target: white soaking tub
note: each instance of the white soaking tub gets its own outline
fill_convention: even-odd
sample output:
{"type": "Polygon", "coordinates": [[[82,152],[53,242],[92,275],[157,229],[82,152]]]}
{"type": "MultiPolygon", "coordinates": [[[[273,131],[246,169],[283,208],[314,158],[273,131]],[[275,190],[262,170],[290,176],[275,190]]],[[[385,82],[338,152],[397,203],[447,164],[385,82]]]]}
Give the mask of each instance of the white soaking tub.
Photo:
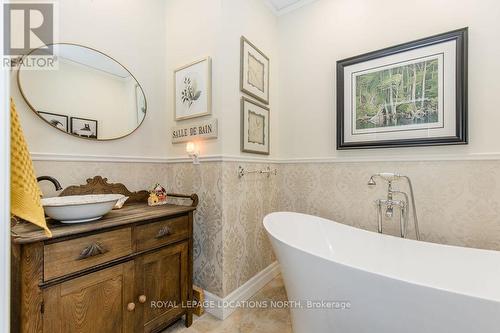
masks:
{"type": "Polygon", "coordinates": [[[279,260],[288,296],[292,303],[292,321],[295,333],[455,333],[500,333],[500,252],[434,244],[393,237],[359,229],[321,218],[297,213],[279,212],[264,217],[264,224],[279,260]]]}

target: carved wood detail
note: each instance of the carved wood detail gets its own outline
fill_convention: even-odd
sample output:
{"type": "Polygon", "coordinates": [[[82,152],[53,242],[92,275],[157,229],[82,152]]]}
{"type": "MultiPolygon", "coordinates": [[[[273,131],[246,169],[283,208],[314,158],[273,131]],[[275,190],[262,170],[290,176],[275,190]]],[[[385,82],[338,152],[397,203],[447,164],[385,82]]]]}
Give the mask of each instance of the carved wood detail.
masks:
{"type": "Polygon", "coordinates": [[[96,177],[87,179],[87,184],[83,185],[75,186],[71,186],[63,190],[60,194],[60,196],[80,195],[99,194],[121,194],[129,197],[125,204],[125,205],[133,203],[146,202],[149,195],[149,191],[144,191],[132,192],[127,189],[126,186],[120,183],[108,183],[108,179],[100,176],[94,176],[96,177]]]}
{"type": "MultiPolygon", "coordinates": [[[[149,196],[149,192],[144,190],[136,192],[129,191],[124,184],[118,183],[108,183],[108,179],[101,176],[94,176],[96,177],[87,179],[87,184],[76,186],[69,186],[61,192],[59,196],[81,195],[98,194],[122,194],[129,197],[129,198],[124,205],[135,203],[146,203],[149,196]]],[[[197,194],[193,194],[189,195],[173,193],[167,193],[167,197],[171,197],[185,199],[190,199],[192,202],[191,207],[197,207],[199,200],[197,194]]]]}

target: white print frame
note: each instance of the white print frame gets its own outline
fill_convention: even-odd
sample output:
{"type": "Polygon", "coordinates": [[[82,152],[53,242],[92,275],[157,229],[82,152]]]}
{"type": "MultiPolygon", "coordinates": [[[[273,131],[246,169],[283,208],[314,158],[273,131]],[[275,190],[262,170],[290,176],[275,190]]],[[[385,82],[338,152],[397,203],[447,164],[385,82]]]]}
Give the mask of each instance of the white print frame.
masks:
{"type": "Polygon", "coordinates": [[[248,98],[242,97],[241,102],[241,150],[244,152],[269,155],[270,151],[270,109],[259,104],[248,98]]]}
{"type": "Polygon", "coordinates": [[[240,88],[242,92],[247,94],[265,104],[269,104],[269,84],[270,62],[269,58],[247,39],[243,35],[241,38],[241,52],[240,75],[240,88]]]}
{"type": "Polygon", "coordinates": [[[174,72],[174,96],[175,120],[181,120],[203,116],[211,114],[212,92],[212,62],[210,56],[202,59],[176,69],[174,72]]]}

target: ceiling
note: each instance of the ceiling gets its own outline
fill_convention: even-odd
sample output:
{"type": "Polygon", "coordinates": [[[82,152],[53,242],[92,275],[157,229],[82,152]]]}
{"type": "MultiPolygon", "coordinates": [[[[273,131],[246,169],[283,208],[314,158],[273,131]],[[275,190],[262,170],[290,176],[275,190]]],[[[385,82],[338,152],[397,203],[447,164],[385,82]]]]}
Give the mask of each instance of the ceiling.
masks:
{"type": "Polygon", "coordinates": [[[271,3],[276,10],[279,11],[287,7],[296,3],[300,2],[302,0],[270,0],[271,3]]]}
{"type": "Polygon", "coordinates": [[[275,13],[279,14],[283,14],[292,10],[296,9],[313,1],[315,0],[266,0],[272,8],[275,13]]]}

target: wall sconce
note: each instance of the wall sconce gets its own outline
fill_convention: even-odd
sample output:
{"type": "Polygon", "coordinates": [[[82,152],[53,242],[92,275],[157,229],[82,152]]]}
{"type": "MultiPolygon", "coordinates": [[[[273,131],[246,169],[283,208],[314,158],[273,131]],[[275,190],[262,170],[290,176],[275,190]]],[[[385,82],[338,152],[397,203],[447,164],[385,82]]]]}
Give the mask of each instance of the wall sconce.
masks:
{"type": "Polygon", "coordinates": [[[193,164],[197,165],[200,164],[199,161],[199,150],[197,146],[194,142],[188,142],[186,146],[186,151],[189,157],[192,158],[193,162],[193,164]]]}

